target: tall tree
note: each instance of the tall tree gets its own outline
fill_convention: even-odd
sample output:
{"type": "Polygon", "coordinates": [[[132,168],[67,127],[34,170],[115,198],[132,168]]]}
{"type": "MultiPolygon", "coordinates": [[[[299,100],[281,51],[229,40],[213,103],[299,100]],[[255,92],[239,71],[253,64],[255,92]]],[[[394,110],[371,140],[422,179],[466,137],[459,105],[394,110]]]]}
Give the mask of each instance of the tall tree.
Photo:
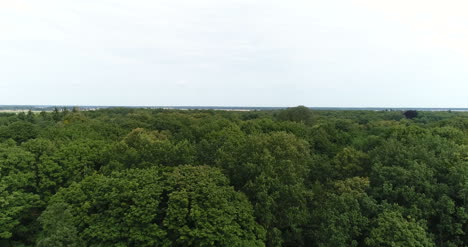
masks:
{"type": "Polygon", "coordinates": [[[43,241],[62,243],[70,240],[70,236],[61,232],[51,222],[58,217],[63,218],[67,233],[79,233],[74,239],[81,239],[86,246],[263,246],[264,231],[254,220],[251,206],[245,196],[228,187],[228,180],[216,168],[183,166],[171,170],[159,168],[128,170],[108,176],[92,175],[60,192],[52,198],[48,208],[40,217],[44,230],[41,234],[43,241]],[[62,212],[57,216],[57,208],[63,208],[62,212]]]}

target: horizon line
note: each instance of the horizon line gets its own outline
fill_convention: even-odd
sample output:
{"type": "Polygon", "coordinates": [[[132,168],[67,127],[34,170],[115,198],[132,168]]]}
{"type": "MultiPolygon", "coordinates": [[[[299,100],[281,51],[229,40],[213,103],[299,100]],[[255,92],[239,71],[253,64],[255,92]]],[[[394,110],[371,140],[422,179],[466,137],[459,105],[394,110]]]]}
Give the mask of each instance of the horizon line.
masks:
{"type": "Polygon", "coordinates": [[[28,108],[38,108],[61,107],[79,107],[90,108],[94,107],[99,108],[120,108],[118,107],[127,108],[172,108],[176,109],[180,108],[199,109],[219,108],[224,109],[228,109],[232,108],[236,109],[249,108],[247,109],[256,108],[260,109],[264,108],[277,109],[282,109],[295,107],[300,106],[304,106],[311,109],[384,109],[429,109],[452,110],[457,110],[459,109],[468,110],[468,107],[405,107],[397,106],[399,107],[379,106],[308,106],[304,105],[286,106],[240,106],[204,105],[88,105],[70,104],[72,105],[64,104],[51,105],[19,104],[1,104],[0,108],[5,107],[15,107],[27,109],[28,108]]]}

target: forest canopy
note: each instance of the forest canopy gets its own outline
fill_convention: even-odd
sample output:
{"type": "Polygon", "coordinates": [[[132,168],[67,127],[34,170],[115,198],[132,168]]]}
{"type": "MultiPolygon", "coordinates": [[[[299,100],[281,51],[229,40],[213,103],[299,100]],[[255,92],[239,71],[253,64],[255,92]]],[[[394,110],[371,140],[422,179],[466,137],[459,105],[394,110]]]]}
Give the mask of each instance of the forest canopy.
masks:
{"type": "Polygon", "coordinates": [[[266,246],[270,247],[287,246],[338,247],[342,246],[443,247],[468,246],[468,113],[460,112],[344,111],[314,110],[301,106],[282,110],[253,111],[177,110],[122,108],[94,110],[60,109],[50,112],[13,114],[0,112],[0,246],[266,246]]]}

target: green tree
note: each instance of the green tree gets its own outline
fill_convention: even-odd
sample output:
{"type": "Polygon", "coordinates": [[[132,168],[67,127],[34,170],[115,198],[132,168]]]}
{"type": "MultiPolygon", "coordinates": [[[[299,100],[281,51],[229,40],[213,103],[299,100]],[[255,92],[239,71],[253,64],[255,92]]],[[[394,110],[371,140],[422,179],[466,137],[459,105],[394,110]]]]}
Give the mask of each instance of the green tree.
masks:
{"type": "Polygon", "coordinates": [[[278,113],[277,118],[282,121],[286,121],[301,122],[308,124],[312,123],[313,117],[313,111],[308,108],[304,106],[298,106],[296,107],[288,108],[284,110],[282,110],[278,113]]]}
{"type": "Polygon", "coordinates": [[[168,203],[167,214],[163,222],[168,232],[168,237],[172,240],[173,246],[264,246],[263,241],[264,231],[254,220],[252,207],[244,195],[234,191],[233,188],[228,186],[228,181],[224,175],[217,169],[211,168],[204,166],[199,167],[184,166],[173,169],[175,170],[168,174],[168,183],[170,190],[168,197],[168,203]]]}
{"type": "Polygon", "coordinates": [[[26,119],[25,120],[31,123],[34,123],[35,121],[35,116],[31,109],[29,110],[28,111],[26,117],[26,119]]]}
{"type": "Polygon", "coordinates": [[[415,110],[409,110],[407,111],[406,111],[402,114],[408,119],[412,119],[417,117],[418,116],[418,112],[415,110]]]}
{"type": "Polygon", "coordinates": [[[66,203],[57,203],[49,206],[46,211],[44,211],[38,219],[41,224],[43,229],[42,233],[37,242],[37,247],[76,247],[83,246],[82,241],[78,236],[78,232],[72,220],[73,218],[69,208],[66,203]]]}
{"type": "Polygon", "coordinates": [[[375,226],[371,231],[369,236],[365,241],[367,246],[378,247],[428,247],[435,246],[434,242],[424,228],[414,221],[410,219],[408,220],[402,217],[402,216],[399,212],[386,211],[379,215],[375,222],[375,226]]]}
{"type": "Polygon", "coordinates": [[[370,160],[369,156],[365,153],[357,150],[351,147],[346,147],[333,158],[332,163],[331,161],[333,170],[332,172],[336,173],[338,178],[342,178],[358,176],[368,176],[370,172],[370,160]]]}
{"type": "Polygon", "coordinates": [[[166,131],[151,131],[140,128],[138,128],[131,131],[128,135],[124,137],[122,141],[113,145],[108,151],[108,155],[107,156],[110,161],[109,166],[105,168],[109,170],[127,168],[146,168],[158,164],[170,166],[188,164],[193,163],[195,151],[191,144],[186,140],[178,142],[170,141],[170,134],[166,131]]]}
{"type": "Polygon", "coordinates": [[[10,124],[0,133],[0,137],[6,139],[10,138],[14,140],[19,143],[21,143],[34,138],[37,137],[38,133],[37,127],[33,124],[29,122],[23,121],[18,121],[10,124]]]}
{"type": "Polygon", "coordinates": [[[33,230],[30,224],[27,223],[37,207],[40,205],[39,196],[22,190],[12,191],[6,183],[9,181],[2,180],[0,183],[0,240],[24,237],[24,240],[32,240],[33,236],[25,237],[33,230]]]}
{"type": "Polygon", "coordinates": [[[309,216],[306,203],[311,199],[311,194],[305,186],[304,181],[309,171],[308,166],[310,159],[309,148],[306,142],[290,134],[283,132],[275,132],[268,134],[254,135],[236,138],[226,137],[227,141],[218,149],[216,162],[217,166],[221,167],[231,180],[235,188],[245,193],[254,206],[256,219],[267,229],[267,246],[296,246],[302,244],[304,239],[303,225],[307,223],[309,216]]]}
{"type": "Polygon", "coordinates": [[[308,238],[312,238],[311,242],[315,242],[316,246],[325,247],[332,247],[359,246],[367,233],[369,226],[369,216],[375,211],[377,206],[373,199],[367,195],[366,191],[369,186],[369,181],[367,178],[355,177],[344,180],[336,181],[330,189],[327,189],[317,195],[314,205],[311,209],[312,217],[311,223],[312,229],[308,238]]]}
{"type": "Polygon", "coordinates": [[[53,114],[52,112],[52,117],[55,122],[59,122],[62,118],[60,111],[58,107],[54,107],[53,114]]]}
{"type": "Polygon", "coordinates": [[[60,229],[48,224],[58,217],[66,224],[66,232],[72,233],[77,229],[78,235],[75,239],[81,239],[85,246],[262,246],[263,231],[254,220],[251,206],[245,197],[228,186],[228,180],[216,168],[183,166],[176,168],[172,171],[155,167],[148,169],[136,169],[115,173],[110,176],[96,175],[88,176],[80,182],[72,184],[69,188],[62,190],[52,198],[48,208],[41,217],[44,230],[41,234],[43,241],[48,240],[62,243],[69,240],[69,235],[61,233],[57,235],[60,229]],[[67,208],[64,213],[58,215],[54,212],[61,207],[67,208]]]}
{"type": "Polygon", "coordinates": [[[60,146],[50,157],[44,157],[43,163],[48,165],[44,167],[44,175],[48,178],[54,180],[57,185],[66,187],[73,182],[78,182],[87,176],[91,175],[100,170],[105,163],[105,153],[107,149],[107,145],[106,142],[88,139],[81,139],[69,142],[65,145],[60,146]]]}

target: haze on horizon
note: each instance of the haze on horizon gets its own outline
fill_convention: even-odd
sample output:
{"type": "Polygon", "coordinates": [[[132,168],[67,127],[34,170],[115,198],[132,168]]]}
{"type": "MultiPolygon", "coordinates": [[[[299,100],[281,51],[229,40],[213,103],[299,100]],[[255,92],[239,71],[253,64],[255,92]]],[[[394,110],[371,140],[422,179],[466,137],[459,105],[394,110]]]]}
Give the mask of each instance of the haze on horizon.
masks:
{"type": "Polygon", "coordinates": [[[156,105],[283,106],[305,105],[319,107],[468,107],[468,1],[405,0],[383,1],[368,0],[290,1],[262,0],[167,0],[159,1],[137,0],[41,0],[0,0],[0,89],[2,93],[0,105],[14,104],[29,105],[115,105],[148,106],[156,105]]]}

